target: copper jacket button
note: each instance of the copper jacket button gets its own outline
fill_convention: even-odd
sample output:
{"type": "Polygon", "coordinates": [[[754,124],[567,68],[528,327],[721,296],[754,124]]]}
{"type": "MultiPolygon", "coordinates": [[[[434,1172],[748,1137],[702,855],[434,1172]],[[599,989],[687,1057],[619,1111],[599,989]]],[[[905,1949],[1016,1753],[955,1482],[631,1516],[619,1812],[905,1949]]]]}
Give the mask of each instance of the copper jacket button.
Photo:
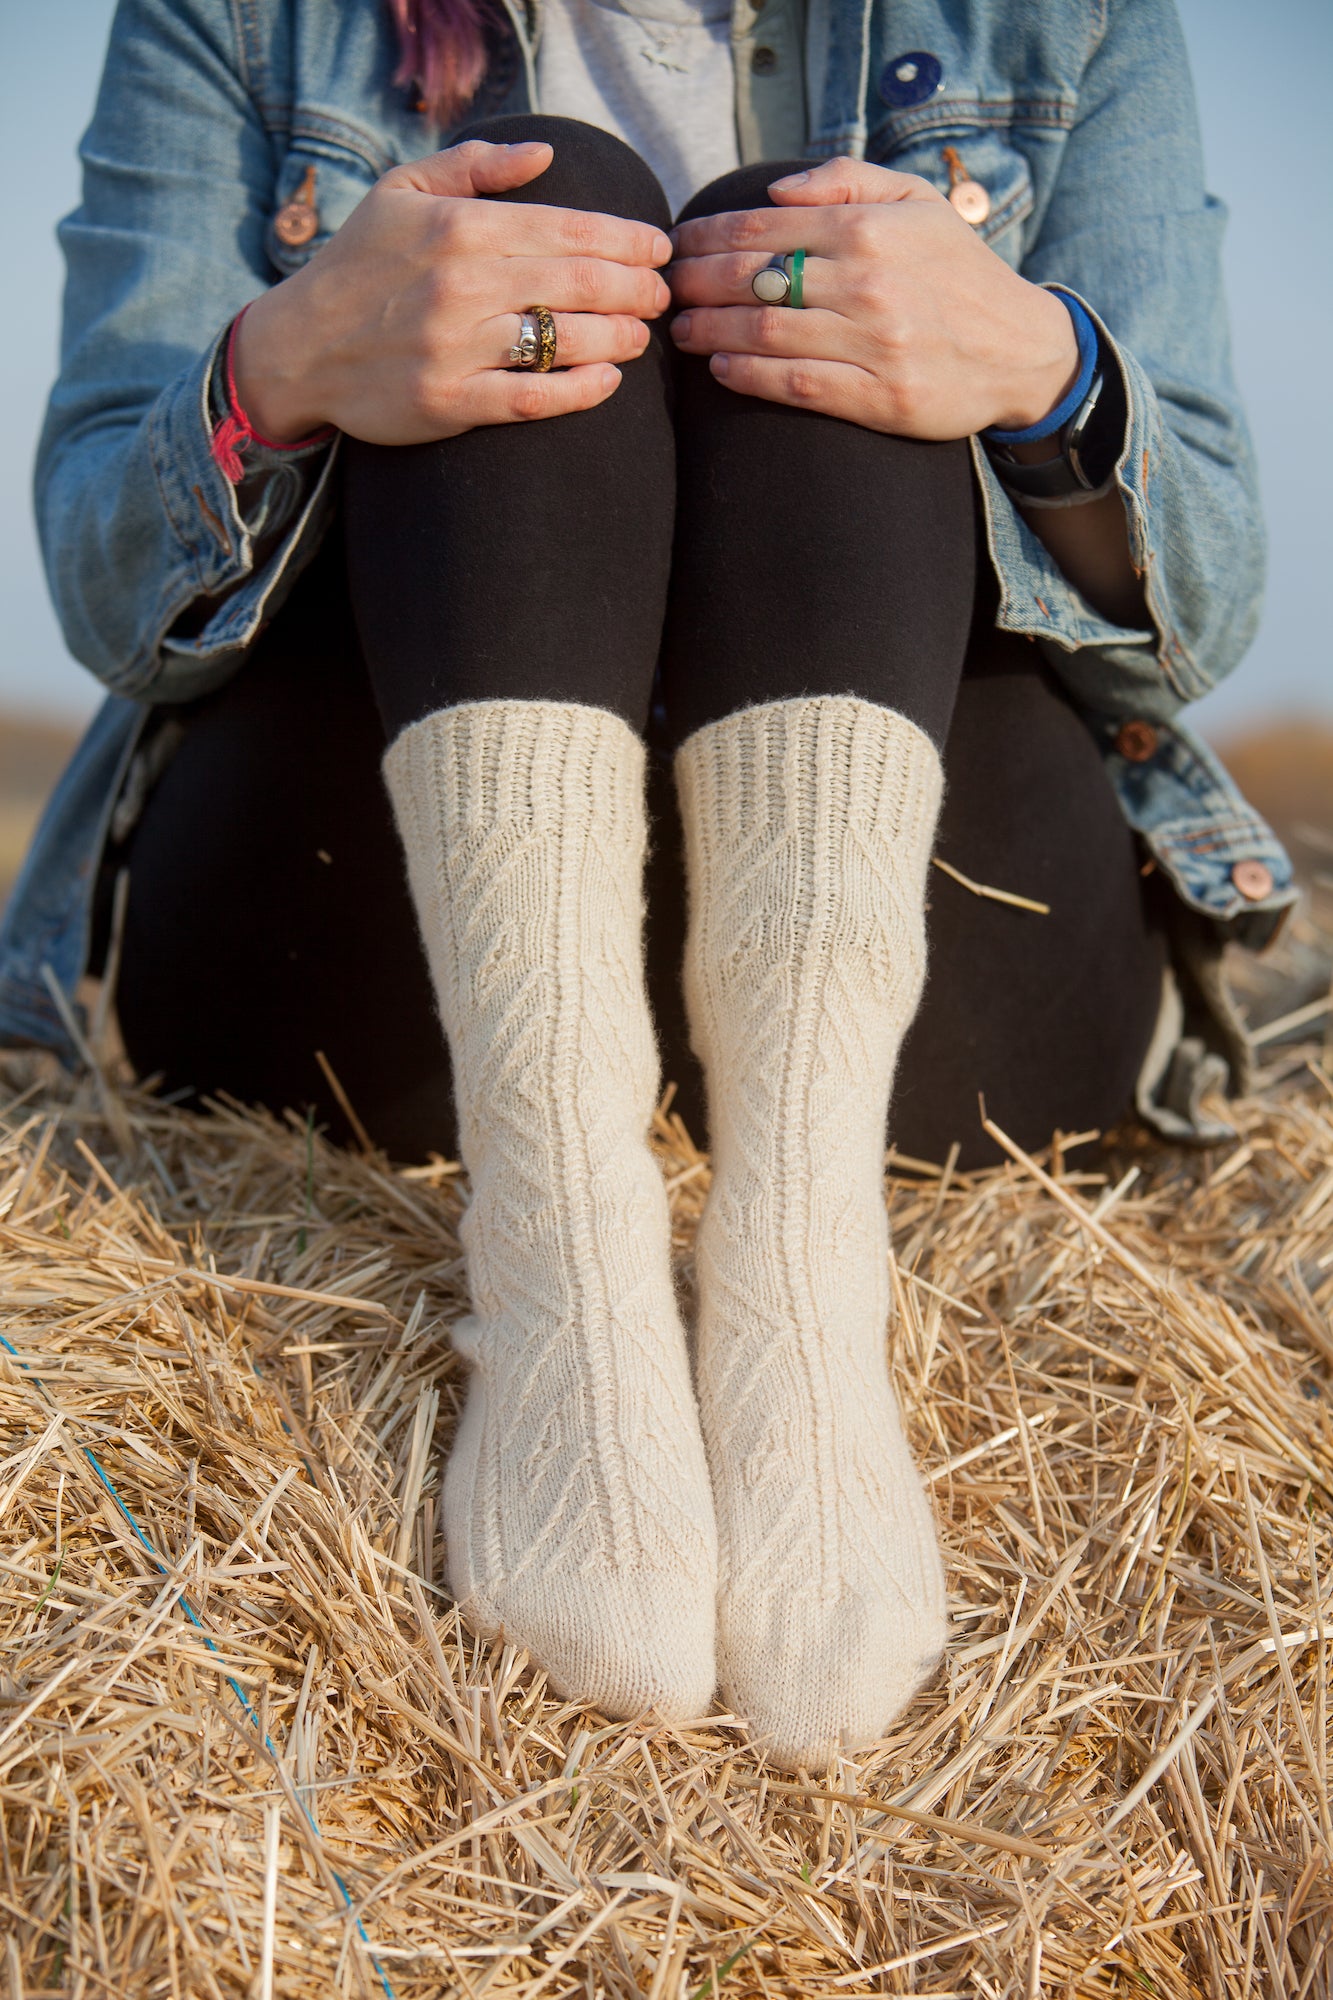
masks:
{"type": "Polygon", "coordinates": [[[950,189],[947,198],[961,218],[974,228],[981,226],[989,217],[991,205],[989,193],[982,184],[970,178],[965,178],[956,182],[950,189]]]}
{"type": "Polygon", "coordinates": [[[1138,763],[1147,761],[1153,756],[1158,746],[1158,733],[1152,725],[1142,720],[1130,720],[1121,727],[1115,739],[1115,747],[1127,761],[1138,763]]]}
{"type": "Polygon", "coordinates": [[[315,202],[316,170],[314,166],[308,166],[297,192],[279,208],[273,222],[274,235],[279,243],[289,249],[299,249],[310,243],[319,232],[319,215],[315,202]]]}
{"type": "Polygon", "coordinates": [[[1259,860],[1247,859],[1237,862],[1231,869],[1231,879],[1235,887],[1245,899],[1256,902],[1264,900],[1274,891],[1274,878],[1269,868],[1259,860]]]}

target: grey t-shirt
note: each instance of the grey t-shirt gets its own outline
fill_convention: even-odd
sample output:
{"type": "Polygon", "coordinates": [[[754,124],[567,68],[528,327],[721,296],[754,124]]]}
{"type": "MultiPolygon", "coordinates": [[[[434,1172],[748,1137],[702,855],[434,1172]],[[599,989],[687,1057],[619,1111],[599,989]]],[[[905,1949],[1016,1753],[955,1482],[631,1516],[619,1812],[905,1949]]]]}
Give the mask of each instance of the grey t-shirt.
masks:
{"type": "Polygon", "coordinates": [[[536,57],[538,97],[542,112],[581,119],[624,138],[658,174],[675,214],[696,190],[739,164],[730,28],[731,0],[544,0],[541,37],[536,57]]]}

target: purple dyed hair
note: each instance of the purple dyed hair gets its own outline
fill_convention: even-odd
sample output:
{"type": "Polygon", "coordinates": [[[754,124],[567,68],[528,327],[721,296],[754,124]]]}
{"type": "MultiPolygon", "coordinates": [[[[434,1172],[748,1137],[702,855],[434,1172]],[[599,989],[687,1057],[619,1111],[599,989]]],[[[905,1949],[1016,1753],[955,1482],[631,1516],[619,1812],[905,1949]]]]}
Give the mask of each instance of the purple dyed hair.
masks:
{"type": "Polygon", "coordinates": [[[443,125],[454,121],[466,108],[481,83],[488,62],[484,30],[493,13],[490,0],[386,0],[400,39],[401,58],[395,81],[399,84],[417,84],[423,101],[422,108],[443,125]]]}

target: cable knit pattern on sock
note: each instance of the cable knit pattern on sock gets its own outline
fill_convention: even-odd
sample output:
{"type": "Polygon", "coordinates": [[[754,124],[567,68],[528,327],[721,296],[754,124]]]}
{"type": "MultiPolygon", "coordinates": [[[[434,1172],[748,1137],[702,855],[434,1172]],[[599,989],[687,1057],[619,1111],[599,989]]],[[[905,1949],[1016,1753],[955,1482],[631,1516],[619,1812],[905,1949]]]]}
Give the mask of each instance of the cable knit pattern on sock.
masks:
{"type": "Polygon", "coordinates": [[[850,696],[783,701],[741,711],[694,733],[676,756],[691,889],[685,984],[693,1038],[708,1080],[714,1179],[699,1235],[699,1399],[714,1486],[720,1543],[719,1663],[724,1693],[778,1763],[812,1769],[881,1735],[939,1658],[946,1631],[944,1579],[930,1507],[909,1454],[887,1370],[888,1234],[883,1178],[886,1117],[896,1057],[923,985],[925,880],[941,791],[940,759],[927,737],[900,715],[850,696]]]}
{"type": "Polygon", "coordinates": [[[715,1531],[708,1477],[672,1279],[666,1191],[646,1139],[657,1090],[657,1061],[642,964],[642,876],[646,833],[643,744],[609,711],[569,704],[495,701],[435,713],[406,729],[384,763],[453,1066],[461,1145],[473,1192],[462,1226],[473,1312],[454,1334],[473,1371],[443,1494],[451,1583],[471,1625],[529,1648],[560,1692],[623,1718],[654,1707],[674,1720],[706,1712],[714,1690],[715,1531]]]}

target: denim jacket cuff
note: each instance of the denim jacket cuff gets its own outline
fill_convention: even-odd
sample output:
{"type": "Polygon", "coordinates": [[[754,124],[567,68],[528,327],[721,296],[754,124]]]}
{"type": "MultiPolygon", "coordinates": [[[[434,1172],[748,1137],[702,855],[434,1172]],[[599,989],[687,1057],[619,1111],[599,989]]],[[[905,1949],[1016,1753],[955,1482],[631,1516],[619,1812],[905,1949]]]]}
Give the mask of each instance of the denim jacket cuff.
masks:
{"type": "MultiPolygon", "coordinates": [[[[183,565],[193,588],[165,631],[151,691],[153,699],[169,703],[193,698],[224,682],[264,623],[275,613],[317,546],[329,516],[338,439],[323,447],[320,472],[282,533],[257,562],[253,503],[243,512],[238,493],[214,458],[211,383],[229,327],[159,400],[149,420],[148,450],[161,501],[182,553],[183,565]],[[203,611],[190,630],[175,629],[192,604],[203,611]]],[[[290,478],[284,455],[275,453],[274,478],[290,478]]]]}
{"type": "Polygon", "coordinates": [[[990,550],[1000,592],[997,625],[1042,643],[1056,673],[1086,710],[1115,720],[1135,716],[1166,722],[1210,687],[1209,679],[1199,672],[1177,635],[1155,574],[1159,562],[1149,491],[1152,468],[1164,449],[1160,408],[1149,378],[1134,356],[1118,345],[1093,307],[1069,286],[1046,287],[1079,300],[1095,324],[1105,352],[1121,370],[1127,412],[1126,437],[1112,476],[1125,506],[1132,561],[1144,580],[1152,627],[1119,627],[1096,611],[1068,579],[998,479],[978,439],[971,440],[990,550]]]}

